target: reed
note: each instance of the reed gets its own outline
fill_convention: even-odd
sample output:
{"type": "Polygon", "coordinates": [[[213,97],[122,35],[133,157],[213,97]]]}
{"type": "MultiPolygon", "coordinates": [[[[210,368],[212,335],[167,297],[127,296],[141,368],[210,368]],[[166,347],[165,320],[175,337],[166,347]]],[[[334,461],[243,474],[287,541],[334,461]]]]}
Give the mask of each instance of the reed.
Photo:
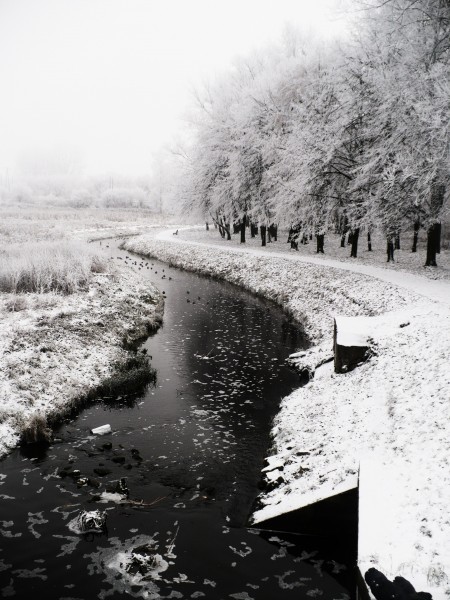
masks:
{"type": "Polygon", "coordinates": [[[90,247],[80,242],[60,240],[58,241],[35,241],[22,244],[10,244],[0,247],[0,291],[10,293],[24,293],[29,292],[40,293],[57,292],[65,294],[70,294],[87,287],[91,274],[107,271],[107,260],[100,256],[90,247]]]}

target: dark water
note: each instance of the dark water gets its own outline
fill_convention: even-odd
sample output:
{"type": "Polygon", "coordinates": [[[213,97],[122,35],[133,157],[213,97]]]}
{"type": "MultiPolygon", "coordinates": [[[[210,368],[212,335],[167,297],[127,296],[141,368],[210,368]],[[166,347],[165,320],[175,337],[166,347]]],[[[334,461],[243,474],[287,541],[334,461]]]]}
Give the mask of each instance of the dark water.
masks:
{"type": "MultiPolygon", "coordinates": [[[[170,268],[163,264],[145,260],[140,272],[167,293],[163,328],[144,344],[157,371],[157,381],[141,394],[104,398],[56,431],[60,440],[44,451],[30,447],[15,451],[0,463],[0,588],[2,597],[28,598],[32,594],[51,599],[126,598],[187,598],[260,600],[311,598],[346,599],[346,568],[316,539],[307,536],[262,532],[244,527],[257,492],[261,469],[269,441],[270,423],[282,398],[298,385],[298,376],[285,365],[286,356],[305,344],[300,331],[280,310],[232,286],[170,268]],[[107,529],[102,533],[78,534],[70,524],[82,509],[107,511],[107,529]],[[125,572],[132,550],[144,545],[159,556],[148,579],[125,572]],[[119,504],[102,496],[105,491],[114,492],[118,481],[125,477],[131,503],[119,504]],[[108,423],[113,433],[100,437],[91,435],[90,429],[108,423]],[[83,486],[69,473],[76,468],[89,481],[83,486]]],[[[113,250],[115,259],[126,254],[113,250]]],[[[139,269],[141,259],[129,268],[139,269]]]]}

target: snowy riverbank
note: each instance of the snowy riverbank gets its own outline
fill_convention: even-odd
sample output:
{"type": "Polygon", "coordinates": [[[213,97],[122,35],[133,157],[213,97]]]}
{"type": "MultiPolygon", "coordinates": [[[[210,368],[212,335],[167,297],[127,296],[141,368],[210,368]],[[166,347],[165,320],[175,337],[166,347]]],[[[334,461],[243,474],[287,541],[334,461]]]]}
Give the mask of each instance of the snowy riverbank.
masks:
{"type": "Polygon", "coordinates": [[[449,410],[448,406],[450,339],[450,285],[448,281],[433,282],[424,278],[358,264],[341,266],[330,261],[253,249],[203,244],[200,230],[194,243],[165,234],[131,239],[125,243],[126,249],[156,257],[180,267],[223,278],[277,302],[302,323],[313,344],[332,345],[333,316],[374,316],[371,326],[374,357],[351,373],[336,375],[328,367],[322,367],[310,383],[284,399],[273,429],[274,447],[267,478],[281,483],[262,498],[264,507],[254,515],[255,521],[260,521],[356,486],[361,467],[359,565],[362,572],[373,566],[392,578],[402,574],[419,590],[429,591],[435,600],[448,598],[450,570],[450,526],[448,515],[450,438],[448,434],[449,410]]]}
{"type": "Polygon", "coordinates": [[[67,295],[53,293],[39,294],[2,294],[0,300],[0,365],[0,457],[17,444],[23,431],[27,429],[34,417],[52,418],[65,413],[98,390],[101,386],[117,377],[126,377],[126,370],[135,368],[134,354],[126,348],[136,340],[145,336],[162,322],[163,301],[159,291],[136,274],[118,269],[100,274],[92,274],[88,289],[67,295]],[[20,302],[20,306],[12,308],[12,303],[20,302]]]}

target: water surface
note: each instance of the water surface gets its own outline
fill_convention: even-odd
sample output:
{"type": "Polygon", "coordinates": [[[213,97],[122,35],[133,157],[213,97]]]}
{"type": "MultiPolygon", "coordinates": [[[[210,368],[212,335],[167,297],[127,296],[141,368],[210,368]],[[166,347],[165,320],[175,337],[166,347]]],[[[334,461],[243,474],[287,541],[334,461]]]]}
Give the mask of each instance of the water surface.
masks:
{"type": "Polygon", "coordinates": [[[111,247],[112,255],[154,282],[167,295],[163,327],[143,345],[157,373],[156,382],[141,393],[102,398],[56,432],[59,441],[43,452],[31,447],[19,449],[0,463],[0,588],[4,597],[28,598],[31,593],[50,598],[184,598],[273,600],[314,597],[345,599],[345,575],[348,569],[313,537],[247,529],[245,525],[260,484],[260,473],[268,446],[271,420],[276,413],[281,399],[299,385],[298,376],[284,363],[288,355],[306,344],[300,330],[280,309],[231,285],[167,267],[158,261],[136,258],[111,247]],[[103,533],[78,535],[69,525],[82,509],[107,511],[107,528],[103,533]],[[132,550],[144,546],[159,556],[149,580],[125,571],[132,550]],[[104,502],[104,491],[114,492],[123,478],[129,490],[129,503],[104,502]],[[92,436],[90,429],[109,423],[113,433],[100,437],[92,436]],[[89,481],[83,486],[72,473],[75,468],[89,481]]]}

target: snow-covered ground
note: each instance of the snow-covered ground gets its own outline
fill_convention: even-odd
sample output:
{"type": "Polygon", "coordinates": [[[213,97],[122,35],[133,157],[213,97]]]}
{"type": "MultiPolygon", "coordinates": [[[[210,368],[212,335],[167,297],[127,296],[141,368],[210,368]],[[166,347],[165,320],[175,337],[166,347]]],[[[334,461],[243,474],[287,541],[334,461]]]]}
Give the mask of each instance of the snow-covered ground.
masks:
{"type": "MultiPolygon", "coordinates": [[[[0,293],[0,457],[17,444],[22,433],[36,417],[43,417],[42,421],[65,412],[95,392],[104,383],[116,377],[124,377],[124,371],[133,361],[134,354],[126,350],[127,344],[144,336],[161,322],[163,303],[162,295],[150,283],[142,281],[138,274],[122,269],[118,265],[101,273],[91,273],[88,289],[80,288],[68,295],[57,293],[0,293]]],[[[79,210],[38,207],[2,207],[2,222],[0,226],[0,251],[5,257],[13,246],[20,255],[20,248],[37,248],[51,240],[55,247],[75,238],[81,240],[137,234],[168,221],[150,213],[127,210],[79,210]]],[[[85,251],[80,240],[80,252],[85,251]]]]}
{"type": "Polygon", "coordinates": [[[0,294],[0,457],[16,444],[33,417],[40,416],[47,418],[69,410],[92,393],[107,380],[119,374],[132,356],[125,346],[142,337],[161,322],[163,303],[160,293],[150,284],[142,281],[137,274],[116,271],[92,276],[88,290],[65,296],[58,294],[0,294]],[[20,310],[11,311],[11,303],[20,301],[20,310]]]}
{"type": "MultiPolygon", "coordinates": [[[[394,261],[387,265],[386,240],[378,231],[372,234],[372,250],[368,251],[367,243],[364,236],[360,235],[358,249],[358,256],[356,260],[350,256],[350,246],[341,247],[341,236],[328,232],[325,238],[324,255],[316,255],[316,243],[314,239],[305,244],[298,244],[298,251],[292,250],[287,242],[288,236],[288,231],[284,229],[279,229],[277,242],[267,243],[265,247],[261,248],[261,240],[259,236],[252,238],[247,234],[245,248],[263,251],[265,256],[271,253],[297,256],[297,260],[306,259],[311,262],[327,260],[339,261],[341,268],[358,269],[361,263],[368,266],[379,267],[388,267],[388,272],[401,271],[413,273],[432,279],[450,278],[450,248],[448,240],[443,242],[441,252],[437,258],[439,268],[424,268],[426,252],[426,233],[421,231],[418,240],[418,246],[416,254],[411,252],[412,242],[412,235],[403,235],[401,241],[401,250],[394,250],[394,261]]],[[[210,245],[241,248],[240,238],[239,234],[232,235],[231,241],[221,239],[217,230],[210,226],[209,232],[203,227],[184,227],[179,230],[178,238],[197,243],[206,243],[210,245]]],[[[171,232],[161,233],[165,238],[170,238],[171,232]]]]}
{"type": "Polygon", "coordinates": [[[442,600],[450,595],[450,521],[447,510],[450,497],[449,375],[450,337],[450,290],[448,257],[440,255],[445,265],[439,270],[423,270],[429,277],[419,275],[419,265],[404,264],[403,269],[316,257],[278,249],[281,243],[273,244],[270,249],[232,244],[218,240],[211,244],[206,232],[198,230],[171,232],[127,240],[126,249],[156,257],[181,267],[223,278],[276,301],[302,323],[313,344],[320,345],[322,358],[332,346],[334,316],[369,317],[354,321],[353,331],[367,331],[374,356],[352,372],[336,375],[328,363],[319,368],[311,382],[284,399],[273,429],[273,456],[269,462],[266,478],[283,482],[262,498],[263,506],[253,517],[258,522],[356,486],[360,477],[359,567],[363,573],[372,565],[392,578],[400,574],[410,580],[417,590],[429,591],[435,600],[442,600]]]}
{"type": "MultiPolygon", "coordinates": [[[[116,266],[103,273],[92,273],[88,289],[79,289],[69,296],[58,293],[0,293],[0,457],[17,444],[22,433],[36,417],[43,417],[42,421],[60,415],[96,391],[102,384],[117,376],[121,377],[133,355],[125,347],[161,323],[164,300],[158,290],[135,274],[116,266]]],[[[13,246],[21,259],[21,248],[28,248],[28,257],[34,249],[51,242],[55,249],[68,241],[79,240],[80,252],[84,252],[83,244],[90,240],[133,235],[170,223],[171,219],[145,210],[119,209],[78,209],[38,206],[2,206],[2,222],[0,228],[0,253],[7,255],[13,246]]],[[[108,243],[102,242],[107,260],[109,256],[108,243]]]]}

